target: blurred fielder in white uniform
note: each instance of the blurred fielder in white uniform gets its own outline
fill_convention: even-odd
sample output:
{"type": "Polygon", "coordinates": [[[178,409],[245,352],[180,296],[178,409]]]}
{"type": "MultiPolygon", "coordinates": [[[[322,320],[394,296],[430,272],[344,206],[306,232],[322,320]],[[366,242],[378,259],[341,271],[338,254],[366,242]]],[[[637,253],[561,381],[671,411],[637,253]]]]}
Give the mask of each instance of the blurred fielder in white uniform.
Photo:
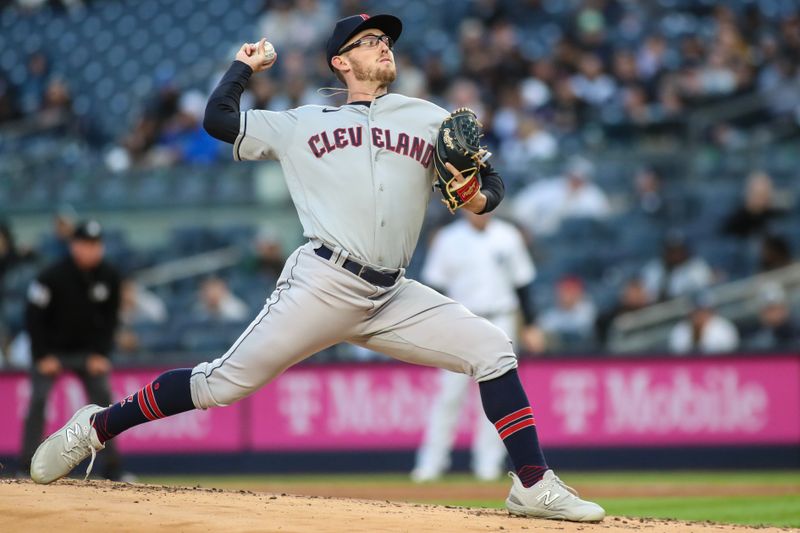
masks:
{"type": "MultiPolygon", "coordinates": [[[[485,318],[504,331],[516,345],[518,339],[519,313],[522,309],[525,325],[534,322],[527,291],[535,275],[535,269],[522,236],[516,227],[489,214],[479,215],[462,210],[464,217],[440,230],[433,240],[422,271],[422,281],[462,304],[477,315],[485,318]]],[[[479,406],[478,390],[469,376],[445,370],[439,370],[439,388],[411,476],[415,482],[425,482],[437,479],[449,469],[451,453],[462,413],[469,402],[479,406]]],[[[477,478],[484,481],[497,480],[505,471],[506,450],[493,424],[478,409],[474,410],[474,429],[471,451],[471,468],[477,478]]]]}

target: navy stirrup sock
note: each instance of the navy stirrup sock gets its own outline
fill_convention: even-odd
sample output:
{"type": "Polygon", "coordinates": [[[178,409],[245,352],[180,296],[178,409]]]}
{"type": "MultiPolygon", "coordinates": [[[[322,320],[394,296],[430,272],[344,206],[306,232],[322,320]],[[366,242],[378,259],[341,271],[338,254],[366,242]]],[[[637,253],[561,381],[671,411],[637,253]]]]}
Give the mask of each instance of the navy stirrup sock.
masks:
{"type": "Polygon", "coordinates": [[[507,449],[517,475],[525,488],[531,486],[540,480],[548,468],[539,443],[532,409],[519,379],[517,370],[513,369],[501,377],[478,383],[484,410],[487,416],[494,424],[507,449]]]}
{"type": "Polygon", "coordinates": [[[145,422],[162,418],[194,409],[196,409],[191,399],[190,384],[191,368],[168,371],[160,375],[152,382],[139,391],[95,414],[92,422],[101,444],[130,428],[145,422]]]}

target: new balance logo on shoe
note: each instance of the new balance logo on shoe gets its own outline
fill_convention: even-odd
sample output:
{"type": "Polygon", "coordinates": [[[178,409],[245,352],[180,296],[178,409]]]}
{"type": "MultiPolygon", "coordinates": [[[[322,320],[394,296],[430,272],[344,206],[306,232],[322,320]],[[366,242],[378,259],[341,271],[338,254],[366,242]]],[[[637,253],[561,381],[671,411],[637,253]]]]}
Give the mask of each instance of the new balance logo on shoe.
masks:
{"type": "Polygon", "coordinates": [[[78,439],[82,437],[83,431],[81,426],[78,422],[73,426],[66,429],[66,439],[68,443],[71,443],[73,439],[78,439]]]}
{"type": "Polygon", "coordinates": [[[551,505],[554,501],[561,496],[558,494],[553,494],[552,491],[548,490],[541,494],[535,499],[538,501],[542,501],[544,498],[543,505],[547,507],[551,505]]]}
{"type": "Polygon", "coordinates": [[[566,485],[557,477],[553,471],[548,469],[541,480],[531,487],[525,488],[516,473],[509,473],[512,480],[512,487],[506,502],[506,506],[510,513],[514,515],[581,522],[599,522],[604,518],[605,512],[600,506],[594,503],[580,499],[574,490],[566,485]]]}

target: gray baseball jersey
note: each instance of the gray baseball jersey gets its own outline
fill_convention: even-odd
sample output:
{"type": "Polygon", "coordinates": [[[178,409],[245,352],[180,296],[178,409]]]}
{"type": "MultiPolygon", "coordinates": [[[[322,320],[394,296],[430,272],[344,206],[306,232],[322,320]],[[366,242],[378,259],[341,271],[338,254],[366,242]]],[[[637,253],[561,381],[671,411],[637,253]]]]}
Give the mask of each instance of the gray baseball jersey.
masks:
{"type": "Polygon", "coordinates": [[[355,257],[370,264],[394,269],[407,266],[418,240],[434,178],[432,162],[435,136],[442,121],[450,113],[427,101],[395,94],[388,94],[373,101],[371,105],[351,104],[337,108],[311,105],[281,112],[253,110],[241,114],[240,134],[234,145],[234,157],[238,160],[276,159],[280,162],[306,237],[342,247],[355,257]]]}
{"type": "Polygon", "coordinates": [[[306,106],[283,112],[255,110],[242,113],[233,149],[236,160],[278,159],[309,242],[290,255],[275,289],[256,318],[227,352],[214,361],[198,364],[192,371],[191,385],[193,403],[199,408],[229,404],[258,389],[293,364],[335,343],[350,342],[404,361],[462,372],[478,381],[495,379],[518,364],[509,339],[500,329],[469,311],[462,305],[403,275],[417,242],[433,185],[433,144],[446,111],[432,103],[389,93],[367,105],[355,103],[340,107],[306,106]],[[381,281],[361,275],[371,266],[381,281]]]}

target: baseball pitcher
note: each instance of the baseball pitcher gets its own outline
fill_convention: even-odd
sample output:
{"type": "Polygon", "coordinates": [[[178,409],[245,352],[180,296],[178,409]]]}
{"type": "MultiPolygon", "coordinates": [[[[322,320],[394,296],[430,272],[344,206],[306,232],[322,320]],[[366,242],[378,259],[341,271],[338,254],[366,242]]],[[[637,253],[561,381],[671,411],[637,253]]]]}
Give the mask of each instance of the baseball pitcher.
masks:
{"type": "Polygon", "coordinates": [[[279,160],[308,242],[290,255],[275,288],[263,308],[228,351],[213,361],[164,373],[141,390],[106,408],[90,405],[79,410],[64,427],[42,443],[34,455],[30,474],[37,483],[49,483],[68,474],[80,461],[104,448],[106,442],[130,427],[189,410],[229,405],[259,389],[292,365],[333,344],[346,341],[410,362],[467,374],[478,383],[484,411],[504,442],[514,467],[512,487],[505,504],[513,514],[582,521],[599,521],[605,516],[602,507],[581,499],[549,469],[540,448],[532,410],[516,372],[517,360],[508,337],[501,330],[458,303],[403,275],[417,242],[433,183],[438,181],[448,208],[484,212],[493,211],[504,195],[503,181],[487,162],[487,152],[478,146],[479,126],[467,109],[452,114],[429,102],[388,92],[396,74],[392,47],[402,33],[402,22],[392,15],[357,15],[338,20],[326,45],[327,64],[347,88],[347,103],[341,106],[305,106],[280,112],[258,110],[240,111],[239,99],[251,75],[272,68],[278,55],[265,40],[242,45],[234,61],[209,99],[204,124],[211,135],[232,144],[235,160],[279,160]]]}

